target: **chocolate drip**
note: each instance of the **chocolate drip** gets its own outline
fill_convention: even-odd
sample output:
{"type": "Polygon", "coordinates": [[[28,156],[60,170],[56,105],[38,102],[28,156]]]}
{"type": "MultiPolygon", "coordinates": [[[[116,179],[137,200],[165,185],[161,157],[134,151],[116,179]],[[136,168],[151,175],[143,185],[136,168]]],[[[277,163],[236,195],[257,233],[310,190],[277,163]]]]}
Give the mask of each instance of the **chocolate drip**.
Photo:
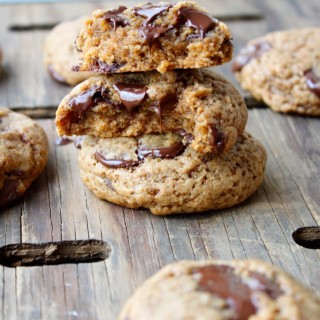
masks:
{"type": "Polygon", "coordinates": [[[215,146],[218,152],[222,152],[224,150],[226,141],[225,134],[224,136],[223,132],[219,131],[215,125],[212,124],[208,126],[211,133],[211,137],[210,142],[213,146],[215,146]]]}
{"type": "Polygon", "coordinates": [[[117,27],[121,26],[122,27],[129,25],[129,23],[125,18],[121,16],[121,13],[127,9],[127,7],[123,6],[119,6],[119,8],[117,9],[111,10],[106,12],[103,16],[104,19],[109,22],[113,25],[113,31],[115,31],[117,27]]]}
{"type": "Polygon", "coordinates": [[[130,111],[139,106],[146,96],[147,87],[143,85],[133,84],[117,83],[113,85],[114,89],[119,93],[121,101],[128,111],[130,111]]]}
{"type": "Polygon", "coordinates": [[[97,152],[95,154],[95,159],[99,162],[106,167],[111,168],[127,168],[139,165],[140,161],[128,160],[122,160],[110,159],[106,159],[101,153],[97,152]]]}
{"type": "Polygon", "coordinates": [[[168,10],[168,9],[173,6],[169,4],[159,5],[154,5],[150,3],[148,3],[141,7],[137,7],[133,9],[136,15],[139,15],[147,19],[145,23],[146,24],[150,24],[155,20],[157,16],[163,12],[168,10]]]}
{"type": "Polygon", "coordinates": [[[81,119],[83,117],[83,113],[87,110],[94,107],[95,106],[100,102],[106,101],[107,100],[106,96],[106,92],[105,88],[99,87],[94,86],[75,97],[71,98],[68,104],[74,110],[73,115],[73,117],[77,119],[81,119]]]}
{"type": "Polygon", "coordinates": [[[177,156],[183,152],[185,148],[185,147],[181,141],[180,141],[171,146],[167,147],[153,148],[150,149],[143,147],[138,148],[138,155],[139,159],[143,159],[146,157],[150,156],[156,158],[163,158],[161,159],[168,158],[173,158],[177,156]]]}
{"type": "Polygon", "coordinates": [[[173,109],[178,101],[178,98],[176,93],[173,94],[168,94],[160,99],[160,100],[152,102],[150,106],[151,108],[155,110],[159,117],[160,127],[162,132],[162,118],[163,110],[166,109],[173,109]]]}
{"type": "Polygon", "coordinates": [[[178,11],[178,15],[181,21],[186,23],[187,27],[192,27],[200,31],[200,35],[203,39],[206,33],[214,28],[218,25],[218,20],[211,18],[209,15],[202,11],[193,8],[183,7],[178,11]]]}
{"type": "Polygon", "coordinates": [[[67,83],[64,77],[63,77],[57,72],[56,71],[50,63],[47,67],[47,69],[50,75],[53,79],[59,83],[66,85],[67,85],[67,83]]]}
{"type": "Polygon", "coordinates": [[[172,26],[167,26],[165,27],[161,26],[143,25],[144,26],[140,27],[139,32],[141,34],[148,44],[149,45],[154,44],[152,43],[156,40],[166,32],[174,27],[172,26]]]}
{"type": "Polygon", "coordinates": [[[237,72],[241,71],[243,67],[247,64],[253,59],[255,59],[259,57],[272,48],[271,44],[269,42],[263,41],[264,42],[260,42],[253,44],[251,44],[241,50],[239,54],[236,58],[234,62],[233,61],[232,70],[233,72],[237,72]]]}
{"type": "Polygon", "coordinates": [[[15,180],[6,180],[3,185],[2,189],[0,191],[0,208],[5,207],[8,205],[13,201],[20,196],[17,189],[19,185],[19,180],[17,179],[13,179],[15,180]]]}
{"type": "Polygon", "coordinates": [[[57,137],[55,141],[55,145],[57,146],[61,146],[66,145],[73,142],[74,141],[66,137],[57,137]]]}
{"type": "Polygon", "coordinates": [[[226,300],[230,308],[234,310],[235,316],[231,319],[236,320],[246,320],[257,312],[256,301],[254,297],[255,292],[263,292],[273,299],[275,299],[282,294],[282,290],[273,282],[264,276],[255,272],[250,272],[248,279],[244,280],[234,273],[234,269],[231,267],[223,265],[212,265],[210,266],[197,267],[192,269],[192,273],[201,275],[198,285],[199,290],[208,292],[218,297],[226,300]]]}
{"type": "Polygon", "coordinates": [[[313,69],[309,69],[304,72],[304,75],[306,79],[307,87],[320,98],[320,77],[315,73],[313,69]]]}

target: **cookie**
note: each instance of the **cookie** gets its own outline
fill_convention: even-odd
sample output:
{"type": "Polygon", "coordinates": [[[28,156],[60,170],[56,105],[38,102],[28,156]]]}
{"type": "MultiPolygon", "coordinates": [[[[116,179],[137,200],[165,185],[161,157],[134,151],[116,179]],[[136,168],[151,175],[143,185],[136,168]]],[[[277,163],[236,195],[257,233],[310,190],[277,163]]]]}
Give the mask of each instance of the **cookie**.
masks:
{"type": "Polygon", "coordinates": [[[72,21],[63,22],[54,27],[48,35],[44,45],[44,61],[48,71],[52,78],[58,82],[63,84],[67,84],[73,86],[83,81],[94,74],[90,72],[76,72],[72,71],[72,67],[78,63],[79,63],[79,52],[76,50],[74,42],[82,27],[84,18],[80,18],[72,21]]]}
{"type": "Polygon", "coordinates": [[[80,144],[79,163],[82,180],[97,197],[130,208],[149,208],[153,214],[160,215],[179,213],[189,213],[230,207],[243,201],[256,191],[263,180],[266,158],[266,154],[262,145],[245,132],[230,151],[216,156],[208,154],[204,155],[193,150],[188,144],[188,137],[175,134],[150,134],[135,138],[122,137],[118,138],[99,138],[91,136],[85,136],[80,144]]]}
{"type": "Polygon", "coordinates": [[[300,114],[320,116],[320,28],[305,28],[303,29],[296,29],[271,33],[259,38],[250,41],[246,47],[240,51],[233,64],[233,70],[243,89],[247,90],[258,100],[262,101],[276,111],[286,113],[291,112],[300,114]]]}
{"type": "Polygon", "coordinates": [[[92,77],[76,87],[61,102],[56,115],[56,124],[59,135],[92,135],[103,138],[118,137],[122,136],[133,137],[148,133],[166,133],[184,130],[187,134],[193,137],[191,147],[201,153],[212,152],[217,153],[230,150],[236,141],[238,136],[242,134],[247,120],[247,110],[242,97],[229,82],[217,73],[201,70],[176,70],[161,74],[157,72],[135,73],[107,75],[92,77]]]}
{"type": "Polygon", "coordinates": [[[0,107],[0,208],[5,207],[13,201],[21,196],[35,179],[40,175],[46,165],[48,157],[48,142],[47,137],[43,129],[35,122],[26,116],[12,111],[6,108],[0,107]]]}
{"type": "Polygon", "coordinates": [[[92,17],[85,22],[85,26],[76,41],[76,46],[82,53],[82,60],[76,70],[106,73],[139,72],[157,70],[162,73],[172,69],[209,67],[227,62],[231,59],[233,50],[230,33],[225,24],[212,17],[194,2],[185,1],[175,4],[161,2],[157,4],[148,3],[131,8],[123,6],[113,10],[100,10],[94,11],[92,17]]]}
{"type": "Polygon", "coordinates": [[[305,319],[314,320],[320,319],[320,300],[315,294],[298,283],[293,278],[277,267],[258,260],[238,260],[230,261],[209,260],[205,261],[182,261],[166,266],[144,283],[127,302],[119,316],[118,320],[147,320],[151,319],[156,320],[170,319],[175,320],[195,319],[208,320],[221,320],[226,319],[242,320],[251,319],[260,320],[264,319],[301,320],[305,319]]]}

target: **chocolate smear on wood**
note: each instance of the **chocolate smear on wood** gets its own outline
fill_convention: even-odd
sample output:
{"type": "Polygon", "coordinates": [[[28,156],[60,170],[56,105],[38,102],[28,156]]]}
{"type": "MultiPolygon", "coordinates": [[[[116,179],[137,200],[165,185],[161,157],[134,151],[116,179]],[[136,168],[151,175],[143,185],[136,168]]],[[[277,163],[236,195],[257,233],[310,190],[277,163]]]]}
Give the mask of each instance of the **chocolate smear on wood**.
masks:
{"type": "Polygon", "coordinates": [[[53,265],[71,263],[84,263],[101,261],[106,259],[109,257],[111,250],[110,246],[105,242],[98,240],[79,240],[75,241],[69,241],[42,243],[40,244],[32,243],[10,244],[0,248],[0,264],[7,267],[32,266],[53,265]]]}
{"type": "Polygon", "coordinates": [[[292,233],[292,236],[295,242],[299,245],[305,248],[312,249],[320,249],[320,227],[301,227],[303,228],[299,228],[292,233]]]}

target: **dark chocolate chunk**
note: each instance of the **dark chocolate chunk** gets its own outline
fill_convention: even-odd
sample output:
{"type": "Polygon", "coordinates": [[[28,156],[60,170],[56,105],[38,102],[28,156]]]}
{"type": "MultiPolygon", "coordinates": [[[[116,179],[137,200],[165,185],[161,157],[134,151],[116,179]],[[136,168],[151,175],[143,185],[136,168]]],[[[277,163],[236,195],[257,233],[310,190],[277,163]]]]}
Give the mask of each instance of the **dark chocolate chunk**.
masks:
{"type": "Polygon", "coordinates": [[[124,160],[110,159],[106,159],[101,153],[97,152],[95,154],[95,159],[99,162],[106,167],[111,168],[127,168],[139,165],[140,163],[140,161],[130,160],[124,160]]]}
{"type": "Polygon", "coordinates": [[[55,141],[55,145],[57,146],[61,146],[66,145],[73,142],[74,141],[68,138],[63,136],[64,137],[57,137],[55,141]]]}
{"type": "Polygon", "coordinates": [[[184,140],[188,143],[191,143],[194,138],[194,136],[190,133],[186,132],[186,130],[182,128],[177,128],[179,129],[175,129],[174,132],[175,133],[178,135],[179,135],[186,139],[184,140]]]}
{"type": "Polygon", "coordinates": [[[105,88],[93,86],[92,88],[85,91],[79,95],[72,98],[70,100],[68,103],[69,106],[74,109],[73,116],[73,117],[77,119],[81,119],[85,111],[96,106],[99,102],[106,101],[106,92],[105,88]]]}
{"type": "Polygon", "coordinates": [[[129,24],[129,22],[120,14],[128,8],[124,6],[119,6],[119,8],[117,9],[111,10],[106,12],[103,16],[104,19],[109,22],[113,25],[113,31],[115,31],[117,27],[121,26],[122,27],[128,26],[129,24]]]}
{"type": "Polygon", "coordinates": [[[178,13],[179,17],[182,22],[185,22],[188,27],[192,27],[200,31],[200,36],[203,38],[207,32],[211,30],[217,26],[219,21],[213,18],[212,18],[206,13],[193,8],[184,7],[180,9],[178,13]]]}
{"type": "Polygon", "coordinates": [[[271,44],[269,42],[263,41],[264,42],[259,42],[252,44],[249,45],[241,50],[232,65],[232,70],[233,72],[237,72],[241,71],[243,67],[247,64],[253,59],[255,59],[259,57],[263,54],[268,51],[272,48],[271,44]]]}
{"type": "Polygon", "coordinates": [[[161,26],[143,25],[144,26],[140,27],[139,32],[143,37],[146,41],[148,45],[152,45],[155,40],[156,40],[162,35],[169,30],[173,28],[173,26],[169,26],[165,27],[161,26]]]}
{"type": "Polygon", "coordinates": [[[1,190],[0,191],[0,208],[5,207],[20,196],[17,189],[19,185],[19,180],[17,179],[13,179],[15,180],[5,180],[5,181],[1,190]]]}
{"type": "Polygon", "coordinates": [[[168,9],[173,6],[169,4],[156,5],[149,3],[148,3],[141,7],[137,7],[133,9],[136,15],[139,15],[147,19],[145,23],[145,24],[149,24],[156,19],[157,16],[163,12],[168,10],[168,9]]]}
{"type": "Polygon", "coordinates": [[[74,144],[77,149],[81,149],[83,140],[84,140],[84,137],[82,136],[77,136],[74,140],[74,144]]]}
{"type": "Polygon", "coordinates": [[[219,131],[215,125],[210,125],[209,128],[211,135],[210,143],[214,146],[215,146],[218,152],[222,152],[224,150],[226,141],[225,134],[224,136],[223,132],[219,131]]]}
{"type": "Polygon", "coordinates": [[[320,77],[315,73],[313,69],[309,69],[305,71],[304,74],[308,88],[320,98],[320,77]]]}
{"type": "Polygon", "coordinates": [[[67,83],[65,79],[55,70],[51,64],[50,63],[47,67],[47,69],[50,75],[53,79],[59,83],[66,85],[67,85],[67,83]]]}
{"type": "Polygon", "coordinates": [[[155,110],[159,117],[159,120],[161,129],[162,131],[162,117],[163,111],[164,109],[168,109],[172,110],[175,106],[178,101],[178,98],[176,93],[172,94],[168,94],[160,99],[160,100],[152,102],[150,106],[151,108],[155,110]]]}
{"type": "Polygon", "coordinates": [[[128,111],[130,111],[139,106],[146,96],[147,87],[143,85],[133,84],[119,83],[117,83],[113,85],[114,89],[119,93],[121,101],[128,111]]]}
{"type": "Polygon", "coordinates": [[[177,156],[183,152],[185,148],[184,144],[182,142],[178,142],[168,147],[164,147],[154,148],[149,149],[144,147],[139,147],[138,150],[138,155],[139,159],[143,159],[146,157],[163,158],[161,159],[168,158],[173,158],[177,156]]]}
{"type": "Polygon", "coordinates": [[[249,277],[245,280],[242,279],[234,273],[234,269],[231,267],[223,265],[212,265],[210,266],[197,267],[192,269],[192,273],[201,275],[198,285],[199,290],[208,292],[220,298],[225,299],[228,304],[229,308],[234,310],[236,316],[231,319],[236,320],[247,320],[252,315],[256,314],[257,310],[257,303],[254,297],[255,292],[265,292],[270,298],[275,299],[282,294],[282,290],[274,283],[263,275],[255,272],[250,272],[249,277]]]}
{"type": "MultiPolygon", "coordinates": [[[[104,62],[99,60],[95,60],[91,67],[91,71],[95,72],[104,73],[112,73],[118,70],[125,65],[125,63],[121,63],[115,62],[111,64],[108,64],[104,62]]],[[[79,66],[77,70],[75,70],[73,67],[73,71],[80,71],[79,70],[79,66]]]]}

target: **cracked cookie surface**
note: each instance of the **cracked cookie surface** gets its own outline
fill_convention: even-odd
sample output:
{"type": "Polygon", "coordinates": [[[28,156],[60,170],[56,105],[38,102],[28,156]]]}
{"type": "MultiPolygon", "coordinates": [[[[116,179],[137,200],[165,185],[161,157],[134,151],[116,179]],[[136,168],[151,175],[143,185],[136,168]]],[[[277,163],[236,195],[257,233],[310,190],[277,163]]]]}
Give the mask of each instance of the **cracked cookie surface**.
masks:
{"type": "Polygon", "coordinates": [[[89,72],[73,72],[71,68],[79,62],[79,52],[76,50],[74,42],[82,27],[84,18],[80,18],[76,20],[63,22],[54,27],[47,36],[44,46],[44,61],[48,71],[52,78],[58,82],[63,84],[67,84],[71,86],[75,85],[83,81],[93,75],[95,73],[89,72]]]}
{"type": "Polygon", "coordinates": [[[230,207],[243,201],[258,189],[263,180],[266,158],[266,154],[262,145],[248,134],[244,133],[229,152],[217,156],[207,154],[203,155],[190,148],[187,137],[174,134],[157,135],[153,134],[145,135],[138,138],[98,138],[90,136],[85,136],[82,141],[78,159],[82,180],[94,193],[97,197],[126,207],[135,208],[145,207],[150,209],[153,214],[163,215],[177,213],[190,213],[222,208],[230,207]]]}
{"type": "Polygon", "coordinates": [[[43,129],[35,122],[26,116],[12,111],[6,108],[0,107],[0,208],[6,206],[22,195],[29,186],[40,174],[46,165],[48,157],[48,143],[46,135],[43,129]]]}
{"type": "Polygon", "coordinates": [[[184,1],[176,4],[171,4],[164,2],[153,4],[149,3],[131,8],[127,8],[123,6],[113,10],[98,10],[93,13],[92,18],[86,20],[84,28],[77,39],[76,44],[78,50],[82,52],[82,61],[76,70],[85,71],[94,71],[104,73],[138,72],[156,70],[162,73],[172,69],[209,67],[227,62],[231,59],[233,50],[230,33],[225,24],[210,16],[194,2],[184,1]]]}
{"type": "Polygon", "coordinates": [[[248,44],[239,54],[235,59],[233,63],[233,70],[243,89],[247,90],[258,100],[262,101],[276,111],[285,113],[289,112],[316,116],[320,116],[320,28],[301,28],[271,33],[259,38],[252,40],[248,44]]]}
{"type": "Polygon", "coordinates": [[[247,109],[243,99],[230,82],[217,73],[199,69],[201,70],[176,70],[161,74],[157,72],[105,75],[90,78],[73,89],[62,101],[57,111],[56,120],[57,130],[60,135],[92,135],[103,138],[126,136],[137,136],[147,133],[165,133],[183,130],[193,137],[191,147],[195,150],[202,153],[212,152],[217,153],[230,150],[235,143],[238,136],[242,134],[247,120],[247,109]]]}
{"type": "Polygon", "coordinates": [[[166,319],[179,320],[191,319],[212,320],[227,320],[231,319],[240,320],[254,319],[259,320],[274,319],[291,320],[301,320],[306,319],[315,320],[320,318],[320,300],[316,295],[298,283],[290,276],[280,269],[270,264],[257,260],[238,260],[230,261],[208,260],[206,261],[182,261],[166,266],[153,276],[142,284],[128,301],[119,316],[118,320],[147,320],[151,319],[158,320],[166,319]]]}

